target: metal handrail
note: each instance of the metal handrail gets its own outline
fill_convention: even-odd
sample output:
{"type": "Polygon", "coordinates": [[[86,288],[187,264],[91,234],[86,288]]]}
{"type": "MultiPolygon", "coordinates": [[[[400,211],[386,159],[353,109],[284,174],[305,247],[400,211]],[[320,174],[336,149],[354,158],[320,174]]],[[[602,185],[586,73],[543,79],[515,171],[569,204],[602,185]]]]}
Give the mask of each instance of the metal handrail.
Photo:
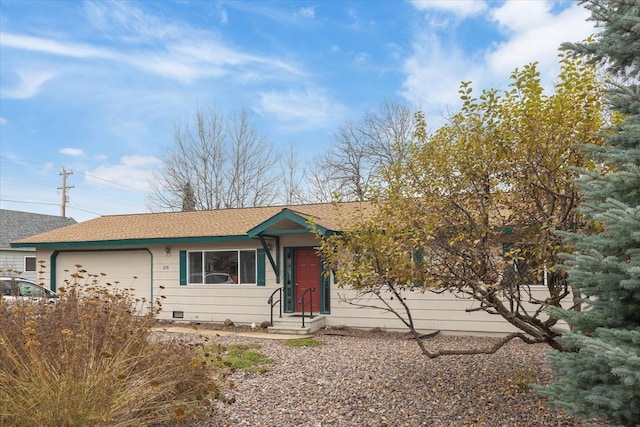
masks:
{"type": "Polygon", "coordinates": [[[270,304],[270,326],[273,326],[273,309],[275,305],[280,304],[279,307],[279,318],[282,318],[282,286],[274,291],[268,299],[268,303],[270,304]],[[274,302],[274,296],[276,293],[280,293],[279,294],[278,300],[274,302]]]}
{"type": "Polygon", "coordinates": [[[312,294],[315,290],[315,288],[309,288],[305,290],[305,291],[298,302],[298,304],[302,306],[302,328],[306,327],[305,326],[305,308],[306,304],[305,300],[305,296],[310,292],[308,300],[310,313],[309,318],[313,320],[312,301],[312,294]]]}

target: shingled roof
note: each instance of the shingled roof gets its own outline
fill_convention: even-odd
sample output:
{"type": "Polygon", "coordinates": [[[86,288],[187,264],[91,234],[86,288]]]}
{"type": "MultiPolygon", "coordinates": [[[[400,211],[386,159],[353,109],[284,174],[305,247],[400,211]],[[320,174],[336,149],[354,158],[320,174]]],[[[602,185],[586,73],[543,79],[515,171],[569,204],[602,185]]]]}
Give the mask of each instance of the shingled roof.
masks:
{"type": "Polygon", "coordinates": [[[312,218],[316,224],[328,230],[339,231],[341,221],[347,221],[364,206],[360,202],[334,204],[330,203],[301,205],[241,208],[201,211],[156,213],[102,216],[97,218],[40,234],[13,241],[18,247],[33,244],[114,241],[208,237],[246,236],[248,231],[283,211],[288,210],[304,218],[312,218]]]}
{"type": "Polygon", "coordinates": [[[10,242],[63,227],[76,223],[75,219],[64,217],[10,210],[0,209],[0,248],[10,248],[10,242]]]}

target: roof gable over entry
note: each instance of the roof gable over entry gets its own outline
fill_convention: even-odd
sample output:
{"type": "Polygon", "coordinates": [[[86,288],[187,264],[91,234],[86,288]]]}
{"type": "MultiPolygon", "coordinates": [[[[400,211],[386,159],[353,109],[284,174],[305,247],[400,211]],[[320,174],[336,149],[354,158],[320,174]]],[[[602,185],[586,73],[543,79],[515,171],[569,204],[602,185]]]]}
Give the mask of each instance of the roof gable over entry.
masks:
{"type": "MultiPolygon", "coordinates": [[[[248,231],[248,237],[255,237],[261,235],[277,235],[288,234],[309,233],[309,220],[314,217],[304,217],[298,213],[287,208],[283,208],[282,211],[248,231]]],[[[319,231],[326,235],[330,231],[320,225],[316,225],[319,231]]]]}

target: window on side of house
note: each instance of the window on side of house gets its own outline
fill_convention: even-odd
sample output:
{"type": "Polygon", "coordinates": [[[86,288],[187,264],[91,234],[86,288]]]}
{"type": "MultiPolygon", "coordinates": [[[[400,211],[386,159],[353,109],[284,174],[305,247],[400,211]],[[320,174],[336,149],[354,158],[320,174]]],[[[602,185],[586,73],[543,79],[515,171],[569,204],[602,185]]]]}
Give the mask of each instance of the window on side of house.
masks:
{"type": "Polygon", "coordinates": [[[28,256],[27,255],[24,259],[24,271],[27,272],[35,272],[36,270],[36,257],[28,256]]]}
{"type": "Polygon", "coordinates": [[[514,260],[512,268],[513,268],[515,274],[519,276],[521,283],[526,285],[543,286],[547,286],[547,273],[546,264],[541,267],[533,265],[525,260],[514,260]]]}
{"type": "Polygon", "coordinates": [[[192,251],[188,253],[188,276],[190,284],[256,284],[256,250],[225,250],[223,251],[192,251]]]}

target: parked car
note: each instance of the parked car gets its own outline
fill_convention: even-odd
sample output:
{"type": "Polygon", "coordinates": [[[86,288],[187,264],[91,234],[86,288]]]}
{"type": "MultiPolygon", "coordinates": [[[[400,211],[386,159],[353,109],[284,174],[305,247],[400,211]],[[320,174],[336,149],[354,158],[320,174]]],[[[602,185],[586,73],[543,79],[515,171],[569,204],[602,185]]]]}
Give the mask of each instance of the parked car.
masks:
{"type": "Polygon", "coordinates": [[[209,273],[205,275],[205,284],[234,284],[235,282],[229,274],[225,273],[209,273]]]}
{"type": "Polygon", "coordinates": [[[14,301],[30,299],[41,299],[43,298],[53,300],[60,298],[56,293],[29,280],[17,277],[0,277],[0,294],[2,299],[10,301],[14,301]]]}

